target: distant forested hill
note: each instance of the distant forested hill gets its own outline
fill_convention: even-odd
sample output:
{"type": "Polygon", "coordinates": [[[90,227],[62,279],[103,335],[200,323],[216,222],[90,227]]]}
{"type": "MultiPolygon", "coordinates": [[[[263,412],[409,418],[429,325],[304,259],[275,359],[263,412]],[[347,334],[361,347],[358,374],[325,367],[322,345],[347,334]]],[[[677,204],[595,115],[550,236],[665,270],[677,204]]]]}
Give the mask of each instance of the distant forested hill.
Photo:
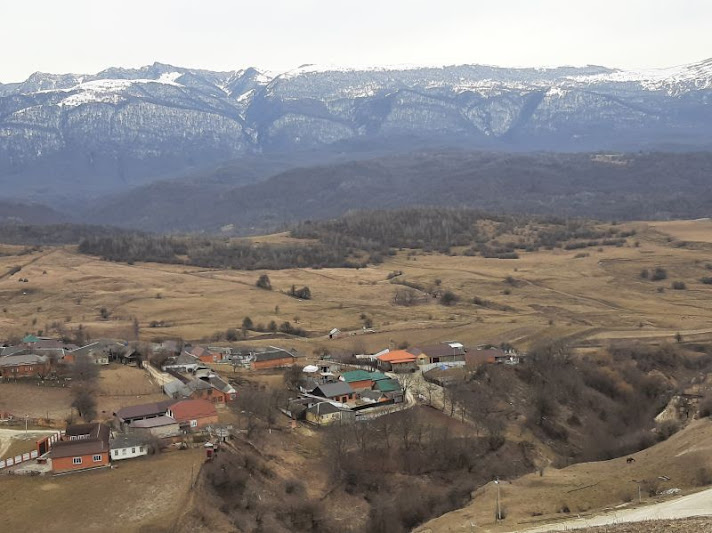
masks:
{"type": "Polygon", "coordinates": [[[214,232],[223,228],[234,234],[256,234],[285,228],[297,221],[334,218],[354,209],[386,209],[410,206],[439,206],[475,208],[489,213],[554,215],[626,220],[643,219],[692,218],[709,216],[712,204],[712,153],[560,154],[545,153],[523,154],[457,151],[422,151],[367,160],[288,170],[263,181],[232,188],[198,180],[177,187],[171,182],[158,183],[93,205],[84,219],[88,222],[163,232],[205,231],[214,232]]]}

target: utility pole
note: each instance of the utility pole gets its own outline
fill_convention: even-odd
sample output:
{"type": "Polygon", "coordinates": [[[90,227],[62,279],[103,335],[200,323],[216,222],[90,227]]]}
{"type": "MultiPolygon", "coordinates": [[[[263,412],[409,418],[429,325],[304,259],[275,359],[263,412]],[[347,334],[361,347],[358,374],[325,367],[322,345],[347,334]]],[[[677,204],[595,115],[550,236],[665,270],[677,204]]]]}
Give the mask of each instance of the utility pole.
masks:
{"type": "Polygon", "coordinates": [[[497,488],[496,503],[496,517],[497,521],[501,520],[501,514],[500,493],[500,484],[499,479],[497,476],[494,482],[497,488]]]}
{"type": "Polygon", "coordinates": [[[637,484],[638,492],[638,502],[639,504],[642,503],[641,489],[641,485],[642,481],[634,480],[631,481],[637,484]]]}

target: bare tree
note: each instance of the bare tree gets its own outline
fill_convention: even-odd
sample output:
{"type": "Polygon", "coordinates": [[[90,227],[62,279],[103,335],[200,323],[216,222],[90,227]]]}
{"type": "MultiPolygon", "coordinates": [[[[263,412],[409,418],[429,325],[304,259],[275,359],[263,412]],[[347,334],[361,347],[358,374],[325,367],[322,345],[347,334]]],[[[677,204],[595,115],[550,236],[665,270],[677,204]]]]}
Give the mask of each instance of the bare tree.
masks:
{"type": "Polygon", "coordinates": [[[95,392],[93,388],[86,384],[82,384],[79,386],[75,386],[72,390],[73,400],[71,406],[76,409],[80,417],[86,422],[91,422],[96,416],[96,405],[95,392]]]}
{"type": "Polygon", "coordinates": [[[99,369],[90,356],[83,354],[76,356],[72,367],[71,374],[72,380],[76,382],[92,382],[99,376],[99,369]]]}

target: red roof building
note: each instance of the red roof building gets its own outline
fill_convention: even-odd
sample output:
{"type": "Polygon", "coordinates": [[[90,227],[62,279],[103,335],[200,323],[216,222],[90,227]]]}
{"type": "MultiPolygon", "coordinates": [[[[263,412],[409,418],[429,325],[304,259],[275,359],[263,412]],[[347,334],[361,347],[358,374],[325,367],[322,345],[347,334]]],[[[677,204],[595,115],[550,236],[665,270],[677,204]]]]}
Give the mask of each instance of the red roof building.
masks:
{"type": "Polygon", "coordinates": [[[166,414],[177,421],[182,429],[195,430],[200,429],[211,424],[217,424],[218,420],[217,411],[214,404],[208,401],[200,399],[194,400],[184,400],[171,405],[166,414]]]}

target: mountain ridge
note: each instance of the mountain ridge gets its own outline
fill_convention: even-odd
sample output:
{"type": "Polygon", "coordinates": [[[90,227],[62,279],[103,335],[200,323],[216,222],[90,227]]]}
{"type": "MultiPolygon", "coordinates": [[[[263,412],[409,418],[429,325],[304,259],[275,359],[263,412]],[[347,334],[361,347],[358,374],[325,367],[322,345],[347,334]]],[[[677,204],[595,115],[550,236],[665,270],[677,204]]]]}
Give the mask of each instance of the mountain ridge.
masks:
{"type": "Polygon", "coordinates": [[[600,150],[705,149],[712,148],[712,59],[696,63],[668,69],[633,71],[600,67],[505,68],[483,65],[381,68],[364,70],[306,65],[280,74],[251,68],[220,72],[157,63],[136,69],[108,68],[94,75],[35,73],[22,82],[0,86],[0,181],[6,198],[44,202],[80,202],[215,166],[240,157],[298,153],[332,147],[348,154],[365,144],[394,147],[392,154],[429,146],[486,150],[582,152],[600,150]]]}

